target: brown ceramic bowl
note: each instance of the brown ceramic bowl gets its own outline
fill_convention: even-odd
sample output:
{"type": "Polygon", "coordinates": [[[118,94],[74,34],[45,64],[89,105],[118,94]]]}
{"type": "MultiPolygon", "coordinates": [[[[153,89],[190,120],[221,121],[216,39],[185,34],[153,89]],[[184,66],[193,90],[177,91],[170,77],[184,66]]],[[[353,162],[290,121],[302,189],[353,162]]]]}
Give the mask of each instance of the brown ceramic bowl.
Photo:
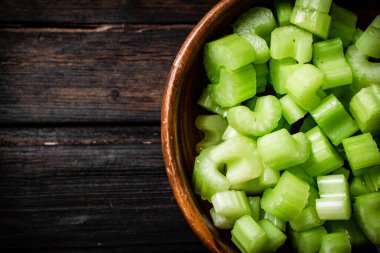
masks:
{"type": "MultiPolygon", "coordinates": [[[[263,0],[222,0],[204,16],[192,31],[182,46],[173,64],[167,80],[162,106],[161,127],[162,147],[168,178],[177,202],[189,225],[205,246],[213,252],[237,252],[236,248],[230,241],[229,231],[218,230],[213,226],[209,213],[210,205],[198,197],[193,191],[191,182],[194,159],[196,155],[195,148],[196,143],[202,138],[201,133],[194,127],[194,122],[197,115],[205,112],[196,103],[203,89],[208,83],[203,67],[202,56],[203,47],[206,42],[232,32],[231,25],[239,15],[250,7],[257,6],[267,6],[273,9],[273,1],[263,0]]],[[[365,28],[378,13],[380,9],[378,0],[356,1],[340,0],[342,1],[334,1],[358,14],[359,18],[358,23],[359,27],[365,28]]],[[[282,252],[292,251],[286,246],[281,248],[282,252]]]]}

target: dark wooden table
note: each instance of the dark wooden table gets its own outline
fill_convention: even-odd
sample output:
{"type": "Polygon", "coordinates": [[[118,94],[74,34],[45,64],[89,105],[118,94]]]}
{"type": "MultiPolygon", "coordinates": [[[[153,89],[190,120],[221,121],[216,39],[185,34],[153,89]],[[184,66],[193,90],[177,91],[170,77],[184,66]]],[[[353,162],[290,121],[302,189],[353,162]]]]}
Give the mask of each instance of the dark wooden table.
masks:
{"type": "Polygon", "coordinates": [[[162,155],[160,137],[160,110],[165,81],[172,62],[180,46],[195,24],[217,1],[203,0],[190,1],[184,0],[98,0],[94,1],[86,0],[0,0],[0,249],[4,252],[205,252],[206,250],[187,225],[176,203],[167,180],[162,155]]]}

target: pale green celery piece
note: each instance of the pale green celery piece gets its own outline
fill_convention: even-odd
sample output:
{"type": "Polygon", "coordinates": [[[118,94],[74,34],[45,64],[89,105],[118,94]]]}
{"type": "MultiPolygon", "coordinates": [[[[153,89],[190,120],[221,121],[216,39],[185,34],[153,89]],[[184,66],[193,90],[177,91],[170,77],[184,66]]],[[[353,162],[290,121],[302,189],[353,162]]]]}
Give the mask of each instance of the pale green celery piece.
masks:
{"type": "Polygon", "coordinates": [[[301,8],[310,9],[324,13],[328,14],[332,3],[332,0],[296,0],[294,5],[301,8]]]}
{"type": "Polygon", "coordinates": [[[366,87],[372,84],[380,84],[380,62],[370,62],[368,59],[369,57],[365,55],[353,45],[350,45],[347,49],[345,56],[347,61],[351,68],[353,76],[352,90],[357,91],[364,87],[366,87]]]}
{"type": "Polygon", "coordinates": [[[286,95],[279,99],[282,107],[282,112],[283,116],[287,121],[290,124],[292,124],[296,122],[305,116],[307,112],[298,106],[292,99],[289,95],[286,95]]]}
{"type": "Polygon", "coordinates": [[[362,231],[373,244],[380,244],[380,221],[379,217],[380,203],[380,192],[376,192],[365,195],[360,196],[355,198],[354,206],[354,210],[355,218],[362,231]]]}
{"type": "Polygon", "coordinates": [[[329,175],[338,175],[343,174],[347,180],[348,179],[349,179],[350,174],[350,170],[343,168],[345,167],[340,167],[342,168],[339,168],[329,173],[329,175]]]}
{"type": "Polygon", "coordinates": [[[355,176],[351,179],[349,189],[351,198],[353,199],[355,197],[363,195],[370,193],[370,191],[365,182],[362,176],[355,176]]]}
{"type": "Polygon", "coordinates": [[[251,216],[245,215],[236,221],[234,226],[231,232],[232,237],[231,239],[234,244],[243,252],[247,252],[252,253],[260,252],[267,242],[268,238],[265,232],[251,216]]]}
{"type": "Polygon", "coordinates": [[[335,233],[330,233],[322,236],[321,243],[321,247],[319,253],[333,253],[331,252],[338,253],[347,253],[351,252],[351,244],[349,239],[345,232],[337,232],[335,233]]]}
{"type": "Polygon", "coordinates": [[[376,166],[380,164],[380,153],[376,143],[370,133],[361,134],[353,137],[347,138],[342,140],[343,146],[345,151],[352,171],[354,176],[360,175],[370,170],[372,166],[376,166]]]}
{"type": "Polygon", "coordinates": [[[304,120],[300,128],[300,132],[304,132],[305,133],[316,126],[317,124],[314,120],[311,115],[308,115],[304,120]]]}
{"type": "Polygon", "coordinates": [[[360,228],[357,224],[353,217],[349,220],[336,220],[326,221],[324,225],[327,230],[329,233],[340,232],[344,232],[348,237],[350,241],[351,245],[355,246],[356,245],[362,245],[368,242],[368,240],[363,233],[360,228]]]}
{"type": "Polygon", "coordinates": [[[293,126],[289,124],[284,117],[281,117],[281,118],[278,123],[277,127],[273,130],[273,132],[277,131],[283,128],[289,131],[290,131],[292,127],[293,126]]]}
{"type": "Polygon", "coordinates": [[[219,115],[198,115],[195,121],[196,128],[202,131],[204,135],[204,137],[201,141],[196,144],[196,151],[199,153],[204,149],[211,146],[218,144],[223,141],[222,140],[222,136],[228,124],[227,120],[219,115]]]}
{"type": "Polygon", "coordinates": [[[276,131],[259,138],[257,142],[258,147],[258,151],[263,162],[275,170],[280,170],[292,167],[305,162],[309,158],[310,154],[310,144],[308,139],[305,134],[300,132],[296,134],[292,135],[285,129],[280,130],[276,131]]]}
{"type": "Polygon", "coordinates": [[[253,197],[249,196],[248,199],[249,204],[251,209],[251,214],[252,218],[256,221],[259,221],[260,215],[260,209],[261,211],[260,205],[261,197],[257,196],[253,197]]]}
{"type": "Polygon", "coordinates": [[[331,23],[331,18],[328,14],[310,9],[302,8],[295,6],[292,13],[290,20],[291,23],[301,28],[306,30],[323,39],[327,39],[331,23]]]}
{"type": "Polygon", "coordinates": [[[349,137],[359,130],[359,129],[356,123],[351,117],[337,98],[332,94],[326,98],[315,108],[310,112],[311,115],[317,123],[322,130],[335,146],[339,145],[343,139],[349,137]]]}
{"type": "Polygon", "coordinates": [[[298,165],[287,169],[286,170],[294,175],[308,183],[310,186],[317,187],[317,185],[315,179],[311,176],[303,169],[301,165],[298,165]]]}
{"type": "Polygon", "coordinates": [[[214,208],[211,208],[210,211],[210,215],[215,226],[216,227],[222,229],[232,229],[235,221],[234,219],[228,218],[222,215],[216,213],[214,208]]]}
{"type": "Polygon", "coordinates": [[[281,59],[285,58],[290,57],[294,59],[299,63],[304,63],[309,62],[312,58],[312,45],[313,39],[312,34],[297,27],[293,26],[285,26],[283,27],[279,27],[273,30],[271,35],[271,39],[270,52],[272,58],[277,59],[281,59]]]}
{"type": "Polygon", "coordinates": [[[284,232],[286,232],[286,221],[283,220],[269,213],[262,209],[260,211],[260,218],[258,219],[262,220],[265,219],[270,221],[279,229],[284,232]]]}
{"type": "Polygon", "coordinates": [[[229,125],[228,125],[224,132],[222,136],[222,140],[224,140],[224,141],[231,138],[239,136],[241,137],[245,137],[239,133],[229,125]]]}
{"type": "Polygon", "coordinates": [[[226,190],[228,191],[219,192],[215,193],[211,198],[211,202],[213,205],[216,214],[224,216],[232,220],[236,220],[245,215],[250,215],[251,211],[246,193],[242,191],[226,190]]]}
{"type": "Polygon", "coordinates": [[[364,55],[375,58],[380,58],[380,15],[377,15],[373,21],[371,23],[366,29],[356,42],[355,45],[364,55]]]}
{"type": "Polygon", "coordinates": [[[321,130],[317,125],[306,133],[306,134],[311,144],[311,153],[310,157],[306,162],[301,165],[305,170],[308,174],[314,177],[327,174],[341,167],[344,162],[336,150],[328,140],[321,130]]]}
{"type": "Polygon", "coordinates": [[[274,3],[274,5],[276,13],[279,26],[286,26],[291,24],[290,21],[290,19],[292,12],[294,4],[294,1],[290,0],[275,0],[274,3]]]}
{"type": "Polygon", "coordinates": [[[321,87],[324,89],[328,89],[340,86],[347,85],[352,83],[352,74],[351,69],[346,60],[344,56],[342,40],[339,38],[334,38],[334,39],[318,42],[313,44],[313,64],[317,67],[323,72],[325,76],[325,80],[321,87]]]}
{"type": "Polygon", "coordinates": [[[317,177],[317,181],[319,193],[320,198],[328,198],[345,197],[343,198],[349,197],[348,184],[347,180],[344,175],[340,174],[341,175],[333,175],[319,176],[317,177]]]}
{"type": "Polygon", "coordinates": [[[218,84],[209,84],[208,89],[212,100],[222,107],[230,107],[235,106],[244,101],[252,97],[256,94],[256,73],[253,64],[249,64],[237,70],[231,70],[227,68],[223,67],[220,70],[220,79],[218,84]]]}
{"type": "Polygon", "coordinates": [[[257,93],[261,93],[265,92],[265,89],[268,82],[268,76],[269,72],[268,68],[267,63],[263,63],[261,64],[255,64],[256,76],[256,91],[257,93]]]}
{"type": "Polygon", "coordinates": [[[365,183],[368,188],[370,192],[376,192],[380,190],[380,165],[376,166],[375,166],[371,169],[362,175],[365,183]]]}
{"type": "Polygon", "coordinates": [[[260,252],[275,252],[280,246],[284,244],[287,237],[284,233],[269,220],[267,219],[263,219],[258,222],[258,224],[265,232],[268,238],[267,242],[263,247],[260,252]]]}
{"type": "Polygon", "coordinates": [[[246,136],[262,136],[269,133],[274,129],[275,129],[281,117],[281,107],[280,103],[276,97],[271,95],[263,96],[257,99],[254,111],[251,111],[248,107],[244,106],[237,106],[230,109],[227,114],[227,119],[229,124],[236,130],[240,133],[246,136]]]}
{"type": "Polygon", "coordinates": [[[364,133],[369,132],[373,135],[380,135],[380,84],[378,85],[371,85],[367,87],[363,88],[357,93],[353,96],[349,105],[350,111],[353,117],[357,123],[360,129],[364,133]]]}
{"type": "Polygon", "coordinates": [[[211,83],[219,83],[219,76],[220,68],[223,66],[229,69],[234,70],[238,69],[252,62],[256,59],[255,51],[251,44],[244,38],[235,34],[231,34],[205,44],[204,53],[204,66],[208,77],[211,83]]]}
{"type": "Polygon", "coordinates": [[[225,117],[227,116],[227,112],[229,108],[225,108],[221,107],[212,100],[210,96],[207,88],[204,88],[200,97],[197,102],[197,104],[210,112],[220,115],[223,117],[225,117]]]}
{"type": "Polygon", "coordinates": [[[363,30],[359,29],[361,28],[356,28],[355,32],[354,32],[352,40],[352,44],[355,44],[358,39],[360,38],[363,33],[363,30]]]}
{"type": "Polygon", "coordinates": [[[332,19],[328,38],[337,38],[335,37],[341,38],[343,45],[345,48],[349,45],[353,38],[356,30],[357,15],[355,13],[333,3],[331,7],[330,14],[332,19]]]}
{"type": "Polygon", "coordinates": [[[269,62],[269,72],[272,85],[276,92],[276,93],[280,94],[284,94],[287,92],[286,91],[285,87],[287,78],[292,72],[292,71],[296,69],[298,65],[295,59],[292,58],[276,59],[271,58],[269,62]]]}
{"type": "Polygon", "coordinates": [[[297,232],[291,229],[289,229],[289,236],[292,244],[298,253],[313,253],[318,252],[321,246],[321,240],[323,235],[327,234],[327,233],[326,229],[322,226],[320,226],[315,228],[300,232],[297,232]]]}
{"type": "Polygon", "coordinates": [[[322,85],[325,79],[324,75],[318,68],[311,64],[303,64],[298,67],[287,79],[285,88],[291,98],[304,110],[309,111],[313,109],[318,106],[321,100],[317,93],[318,90],[322,85]]]}

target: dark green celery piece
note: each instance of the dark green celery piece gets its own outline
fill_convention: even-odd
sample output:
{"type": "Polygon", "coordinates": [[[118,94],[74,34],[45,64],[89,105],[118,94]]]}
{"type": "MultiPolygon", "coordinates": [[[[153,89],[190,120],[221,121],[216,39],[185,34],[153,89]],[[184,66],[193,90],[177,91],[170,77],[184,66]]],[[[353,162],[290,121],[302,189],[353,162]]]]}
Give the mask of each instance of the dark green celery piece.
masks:
{"type": "Polygon", "coordinates": [[[294,71],[297,67],[297,63],[295,59],[291,58],[275,59],[271,58],[269,62],[269,72],[272,85],[276,92],[276,93],[280,94],[284,94],[287,92],[286,91],[285,87],[287,78],[292,72],[293,69],[294,71]]]}
{"type": "Polygon", "coordinates": [[[335,4],[332,4],[331,8],[330,13],[332,19],[328,38],[335,38],[337,37],[341,39],[344,47],[346,48],[350,43],[356,30],[357,15],[353,12],[350,11],[335,4]]]}
{"type": "Polygon", "coordinates": [[[289,124],[292,124],[304,117],[307,112],[298,106],[292,99],[289,95],[286,95],[279,99],[279,100],[281,104],[283,117],[286,119],[289,124]]]}
{"type": "Polygon", "coordinates": [[[380,62],[370,62],[368,59],[369,57],[365,55],[353,45],[350,45],[347,49],[345,56],[347,61],[351,68],[353,76],[353,82],[352,87],[354,91],[360,90],[360,88],[368,86],[372,84],[380,84],[380,62]]]}
{"type": "Polygon", "coordinates": [[[376,192],[365,195],[360,196],[355,198],[354,207],[355,214],[355,218],[362,231],[373,244],[380,244],[380,221],[379,217],[380,203],[380,192],[376,192]]]}
{"type": "Polygon", "coordinates": [[[341,167],[344,162],[336,150],[331,144],[326,137],[322,132],[318,126],[317,126],[307,132],[306,134],[311,144],[311,154],[309,159],[305,163],[301,165],[305,170],[309,174],[314,177],[327,174],[341,167]]]}
{"type": "Polygon", "coordinates": [[[236,220],[245,215],[250,215],[251,211],[247,196],[246,196],[245,192],[241,191],[227,190],[228,191],[219,192],[215,193],[211,198],[211,202],[213,205],[216,214],[221,215],[233,220],[236,220]]]}
{"type": "Polygon", "coordinates": [[[350,195],[352,199],[355,197],[371,193],[365,182],[362,176],[355,176],[351,179],[349,188],[350,192],[350,195]]]}
{"type": "Polygon", "coordinates": [[[370,192],[376,192],[380,190],[380,165],[374,167],[368,171],[366,173],[362,174],[364,181],[370,192]]]}
{"type": "Polygon", "coordinates": [[[281,231],[286,232],[286,221],[283,220],[269,213],[262,209],[260,211],[260,220],[262,219],[266,219],[272,222],[275,226],[281,230],[281,231]]]}
{"type": "Polygon", "coordinates": [[[359,129],[356,123],[351,117],[337,98],[332,94],[326,98],[322,101],[320,105],[310,112],[311,115],[320,127],[322,130],[335,146],[339,145],[343,139],[348,137],[352,135],[359,130],[359,129]]]}
{"type": "Polygon", "coordinates": [[[351,99],[356,93],[352,88],[352,86],[351,85],[347,86],[342,86],[329,89],[325,91],[329,94],[334,94],[336,97],[342,104],[346,111],[349,111],[349,104],[351,100],[351,99]]]}
{"type": "Polygon", "coordinates": [[[211,83],[219,83],[219,72],[221,67],[223,66],[229,69],[234,70],[238,69],[252,62],[256,59],[255,51],[251,44],[244,38],[235,34],[231,34],[205,44],[204,53],[204,66],[208,77],[211,83]]]}
{"type": "Polygon", "coordinates": [[[279,26],[285,26],[290,25],[290,19],[292,12],[294,4],[294,1],[290,0],[275,0],[274,3],[275,10],[277,15],[277,19],[279,24],[279,26]]]}
{"type": "Polygon", "coordinates": [[[352,43],[350,44],[355,44],[358,39],[360,38],[363,33],[363,29],[362,31],[361,29],[357,27],[353,35],[352,41],[351,41],[352,43]]]}
{"type": "Polygon", "coordinates": [[[325,79],[323,74],[318,68],[311,64],[304,64],[298,66],[296,70],[287,78],[285,88],[291,98],[304,110],[309,111],[313,109],[318,106],[321,100],[317,93],[317,92],[322,85],[325,79]]]}
{"type": "Polygon", "coordinates": [[[295,218],[300,214],[307,203],[309,192],[310,187],[307,183],[290,173],[285,171],[281,176],[278,182],[274,188],[269,188],[265,190],[261,200],[261,207],[267,212],[285,221],[291,220],[295,218]]]}
{"type": "Polygon", "coordinates": [[[312,58],[312,45],[313,39],[312,34],[297,27],[293,26],[285,26],[283,27],[279,27],[273,30],[271,36],[270,53],[272,58],[277,59],[281,59],[285,58],[290,57],[294,59],[299,63],[304,63],[309,62],[312,58]]]}
{"type": "Polygon", "coordinates": [[[291,23],[301,28],[306,30],[323,39],[326,39],[328,36],[331,23],[331,18],[328,14],[307,8],[303,8],[295,6],[292,13],[290,20],[291,23]]]}
{"type": "Polygon", "coordinates": [[[268,68],[267,63],[264,63],[260,64],[255,64],[256,76],[256,93],[261,93],[265,92],[265,89],[268,82],[268,76],[269,72],[268,68]]]}
{"type": "Polygon", "coordinates": [[[256,102],[255,109],[253,112],[248,107],[244,106],[239,106],[233,107],[228,111],[227,115],[228,123],[236,130],[240,133],[247,136],[262,136],[269,133],[274,129],[275,129],[281,117],[281,107],[280,103],[276,97],[271,95],[267,95],[258,98],[256,102]]]}
{"type": "Polygon", "coordinates": [[[267,242],[268,238],[265,232],[251,216],[245,215],[236,221],[234,226],[231,232],[232,237],[232,241],[242,252],[253,253],[260,252],[267,242]]]}
{"type": "Polygon", "coordinates": [[[353,117],[357,123],[360,129],[364,133],[369,132],[373,135],[380,135],[380,84],[378,85],[371,85],[362,89],[352,97],[351,101],[349,104],[350,111],[353,117]]]}
{"type": "Polygon", "coordinates": [[[259,221],[260,215],[260,207],[261,197],[257,196],[253,197],[249,196],[248,198],[249,206],[250,204],[251,214],[252,218],[256,221],[259,221]]]}
{"type": "Polygon", "coordinates": [[[304,133],[299,133],[292,135],[285,129],[280,130],[276,131],[259,138],[257,142],[258,151],[263,162],[275,170],[280,170],[292,167],[305,162],[309,158],[310,154],[310,144],[308,139],[304,133]]]}
{"type": "Polygon", "coordinates": [[[220,79],[218,84],[209,84],[208,89],[212,100],[222,107],[230,107],[235,106],[244,101],[252,97],[256,94],[256,74],[254,66],[251,63],[245,66],[236,70],[231,70],[227,68],[223,67],[220,70],[220,79]]]}
{"type": "Polygon", "coordinates": [[[348,237],[350,241],[351,245],[355,246],[360,245],[362,245],[368,242],[368,240],[365,236],[360,228],[357,224],[353,217],[349,220],[336,220],[326,221],[324,225],[326,229],[327,229],[329,233],[340,232],[344,232],[348,237]]]}
{"type": "Polygon", "coordinates": [[[204,88],[200,97],[197,102],[198,105],[209,111],[222,116],[225,117],[227,116],[227,112],[229,108],[225,108],[221,107],[212,100],[210,96],[207,88],[204,88]]]}
{"type": "Polygon", "coordinates": [[[328,89],[340,86],[347,85],[352,83],[352,74],[351,69],[346,60],[344,56],[342,40],[339,38],[334,38],[334,39],[318,42],[313,44],[313,64],[319,68],[323,72],[325,76],[325,80],[321,87],[324,89],[328,89]]]}
{"type": "Polygon", "coordinates": [[[321,226],[308,230],[300,232],[297,232],[291,229],[290,228],[289,235],[290,239],[293,246],[296,250],[296,252],[301,253],[311,253],[318,252],[320,248],[321,244],[321,240],[323,235],[327,234],[327,233],[326,229],[322,226],[321,226]]]}
{"type": "Polygon", "coordinates": [[[364,55],[375,58],[380,58],[380,15],[377,15],[375,18],[358,39],[355,44],[355,45],[364,55]]]}
{"type": "Polygon", "coordinates": [[[359,135],[353,137],[347,138],[342,141],[343,145],[345,151],[352,171],[354,176],[360,175],[368,171],[373,166],[380,165],[380,153],[376,143],[370,133],[367,133],[359,135]]]}
{"type": "Polygon", "coordinates": [[[322,236],[321,243],[321,247],[319,253],[333,253],[331,252],[338,253],[344,253],[351,252],[351,245],[348,236],[343,232],[338,232],[334,233],[330,233],[322,236]]]}
{"type": "Polygon", "coordinates": [[[300,132],[304,132],[305,133],[316,126],[317,124],[314,119],[313,119],[311,115],[308,115],[304,120],[300,128],[300,132]]]}
{"type": "Polygon", "coordinates": [[[211,208],[210,211],[210,215],[212,219],[215,226],[216,227],[222,229],[232,229],[235,221],[235,219],[230,218],[226,218],[228,217],[216,213],[214,208],[211,208]]]}
{"type": "Polygon", "coordinates": [[[260,252],[275,252],[280,246],[284,244],[287,237],[286,236],[282,231],[269,220],[267,219],[263,219],[259,221],[258,220],[258,225],[264,230],[268,238],[267,242],[263,247],[260,252]]]}
{"type": "Polygon", "coordinates": [[[204,136],[204,137],[201,141],[197,143],[196,147],[196,151],[199,153],[204,149],[211,146],[218,144],[223,141],[222,140],[222,136],[228,124],[227,120],[219,115],[198,115],[195,121],[195,124],[197,128],[203,132],[204,136]]]}
{"type": "Polygon", "coordinates": [[[301,165],[297,165],[297,166],[286,169],[289,172],[301,179],[308,183],[310,186],[317,187],[317,185],[315,179],[311,176],[303,169],[301,165]]]}
{"type": "Polygon", "coordinates": [[[328,14],[332,3],[332,0],[296,0],[295,5],[296,6],[301,8],[310,9],[324,13],[328,14]]]}
{"type": "Polygon", "coordinates": [[[273,130],[273,132],[279,130],[283,128],[289,131],[290,131],[292,127],[293,126],[289,124],[284,117],[281,117],[281,118],[278,123],[277,127],[273,130]]]}
{"type": "Polygon", "coordinates": [[[343,174],[347,180],[348,179],[349,179],[350,174],[350,170],[348,170],[343,167],[342,167],[340,168],[339,168],[329,173],[329,175],[338,175],[343,174]]]}

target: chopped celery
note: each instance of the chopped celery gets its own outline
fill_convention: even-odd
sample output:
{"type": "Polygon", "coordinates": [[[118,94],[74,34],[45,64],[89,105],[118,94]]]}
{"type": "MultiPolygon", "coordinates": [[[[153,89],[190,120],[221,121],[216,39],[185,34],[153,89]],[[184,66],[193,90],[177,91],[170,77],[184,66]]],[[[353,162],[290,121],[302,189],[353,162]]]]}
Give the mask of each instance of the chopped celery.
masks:
{"type": "Polygon", "coordinates": [[[223,141],[222,140],[222,136],[228,124],[226,119],[218,115],[198,115],[195,121],[195,123],[196,127],[204,133],[204,137],[201,141],[197,143],[196,148],[197,152],[199,153],[204,149],[210,146],[212,146],[218,144],[223,141]]]}
{"type": "Polygon", "coordinates": [[[289,131],[290,131],[292,127],[293,126],[289,124],[284,117],[280,117],[282,118],[279,121],[277,127],[272,131],[274,132],[281,129],[285,129],[289,131]]]}
{"type": "Polygon", "coordinates": [[[287,237],[284,233],[269,220],[267,219],[263,219],[258,222],[258,224],[265,232],[268,238],[267,242],[263,247],[260,252],[275,252],[280,246],[284,244],[287,237]]]}
{"type": "Polygon", "coordinates": [[[363,233],[360,228],[355,221],[353,217],[349,220],[336,220],[326,221],[324,225],[328,231],[329,232],[331,233],[336,232],[344,232],[348,237],[352,245],[360,245],[365,244],[368,240],[363,233]]]}
{"type": "Polygon", "coordinates": [[[255,34],[247,34],[241,34],[242,38],[243,37],[251,44],[255,51],[256,58],[254,62],[254,64],[261,64],[267,62],[270,58],[270,50],[268,45],[264,38],[261,37],[255,34]]]}
{"type": "Polygon", "coordinates": [[[244,191],[237,191],[230,190],[226,191],[220,192],[214,194],[211,198],[211,202],[213,205],[216,214],[224,216],[233,220],[236,220],[245,215],[250,215],[251,213],[250,205],[249,205],[247,197],[244,191]]]}
{"type": "Polygon", "coordinates": [[[225,130],[225,131],[222,136],[222,140],[226,140],[234,137],[240,136],[241,137],[245,137],[239,133],[229,125],[228,125],[226,129],[225,130]]]}
{"type": "Polygon", "coordinates": [[[224,229],[232,229],[235,221],[235,219],[229,218],[220,214],[218,214],[216,213],[214,208],[211,208],[210,211],[210,215],[212,219],[214,224],[217,228],[224,229]]]}
{"type": "Polygon", "coordinates": [[[297,165],[297,166],[286,169],[289,172],[301,179],[308,183],[310,186],[317,187],[317,185],[315,179],[304,170],[301,165],[297,165]]]}
{"type": "Polygon", "coordinates": [[[300,132],[304,132],[305,133],[316,126],[317,124],[314,119],[313,119],[311,115],[308,115],[304,120],[300,128],[300,132]]]}
{"type": "Polygon", "coordinates": [[[363,174],[362,174],[364,181],[370,192],[375,192],[379,191],[380,187],[380,166],[375,166],[375,167],[371,169],[363,174]]]}
{"type": "Polygon", "coordinates": [[[286,222],[283,220],[269,213],[262,209],[260,211],[260,219],[266,219],[272,222],[275,226],[281,230],[281,231],[286,232],[286,222]]]}
{"type": "Polygon", "coordinates": [[[286,84],[287,77],[293,72],[291,71],[297,69],[293,66],[297,66],[297,63],[295,59],[291,58],[275,59],[271,58],[269,62],[269,71],[271,82],[273,85],[273,87],[278,94],[285,94],[286,92],[285,86],[286,84]]]}
{"type": "Polygon", "coordinates": [[[355,44],[355,45],[364,55],[375,58],[380,58],[380,15],[377,15],[370,25],[369,25],[363,33],[358,39],[355,44]]]}
{"type": "Polygon", "coordinates": [[[363,195],[370,193],[370,191],[366,184],[365,184],[364,180],[362,176],[355,176],[351,179],[349,188],[350,192],[350,195],[352,199],[355,197],[363,195]]]}
{"type": "Polygon", "coordinates": [[[240,133],[247,136],[262,136],[269,133],[274,129],[275,129],[281,117],[281,107],[280,103],[276,97],[271,95],[268,95],[257,98],[255,109],[256,110],[252,111],[247,107],[243,106],[237,106],[230,109],[227,114],[228,123],[236,130],[240,133]]]}
{"type": "Polygon", "coordinates": [[[331,233],[323,235],[321,241],[321,247],[319,253],[347,253],[351,252],[351,245],[348,236],[343,232],[337,232],[335,233],[331,233]]]}
{"type": "Polygon", "coordinates": [[[360,38],[363,33],[363,29],[362,31],[361,29],[357,27],[353,35],[352,42],[351,40],[352,44],[356,43],[356,41],[360,38]]]}
{"type": "Polygon", "coordinates": [[[323,235],[327,234],[327,233],[326,229],[322,226],[320,226],[315,228],[300,232],[297,232],[291,229],[290,230],[290,238],[293,246],[296,250],[299,253],[311,253],[318,252],[321,246],[321,240],[323,235]]]}
{"type": "Polygon", "coordinates": [[[256,197],[248,197],[248,201],[250,206],[251,211],[251,215],[252,217],[255,221],[259,221],[260,215],[260,204],[261,198],[258,196],[254,196],[256,197]]]}
{"type": "Polygon", "coordinates": [[[324,13],[328,14],[332,3],[332,0],[296,0],[295,5],[296,6],[302,8],[310,9],[324,13]]]}
{"type": "Polygon", "coordinates": [[[336,98],[340,101],[347,112],[350,111],[349,106],[349,104],[352,98],[356,93],[352,88],[352,86],[351,85],[347,86],[342,86],[329,89],[325,91],[330,95],[330,94],[334,94],[336,98]]]}
{"type": "Polygon", "coordinates": [[[294,2],[295,1],[289,0],[275,0],[274,3],[275,10],[277,15],[277,19],[279,24],[279,26],[285,26],[290,25],[290,18],[292,13],[294,2]]]}
{"type": "Polygon", "coordinates": [[[341,39],[344,47],[347,47],[350,43],[352,39],[356,29],[357,15],[354,13],[342,7],[335,4],[332,4],[330,13],[332,20],[329,33],[329,38],[335,38],[337,37],[341,39]]]}
{"type": "Polygon", "coordinates": [[[287,121],[290,124],[292,124],[304,117],[307,112],[298,106],[292,99],[289,95],[285,95],[279,100],[281,104],[282,112],[283,116],[287,121]]]}
{"type": "Polygon", "coordinates": [[[350,170],[348,170],[343,167],[342,167],[340,168],[339,168],[329,173],[329,175],[337,175],[341,174],[345,176],[346,179],[348,179],[350,175],[350,170]]]}
{"type": "Polygon", "coordinates": [[[200,97],[197,102],[197,104],[209,111],[215,113],[224,117],[226,117],[228,108],[225,108],[221,107],[212,100],[210,96],[207,88],[205,88],[202,93],[200,97]]]}
{"type": "Polygon", "coordinates": [[[255,64],[256,76],[256,91],[257,93],[261,93],[265,92],[265,89],[268,82],[268,76],[269,72],[268,68],[267,63],[263,63],[261,64],[255,64]]]}

